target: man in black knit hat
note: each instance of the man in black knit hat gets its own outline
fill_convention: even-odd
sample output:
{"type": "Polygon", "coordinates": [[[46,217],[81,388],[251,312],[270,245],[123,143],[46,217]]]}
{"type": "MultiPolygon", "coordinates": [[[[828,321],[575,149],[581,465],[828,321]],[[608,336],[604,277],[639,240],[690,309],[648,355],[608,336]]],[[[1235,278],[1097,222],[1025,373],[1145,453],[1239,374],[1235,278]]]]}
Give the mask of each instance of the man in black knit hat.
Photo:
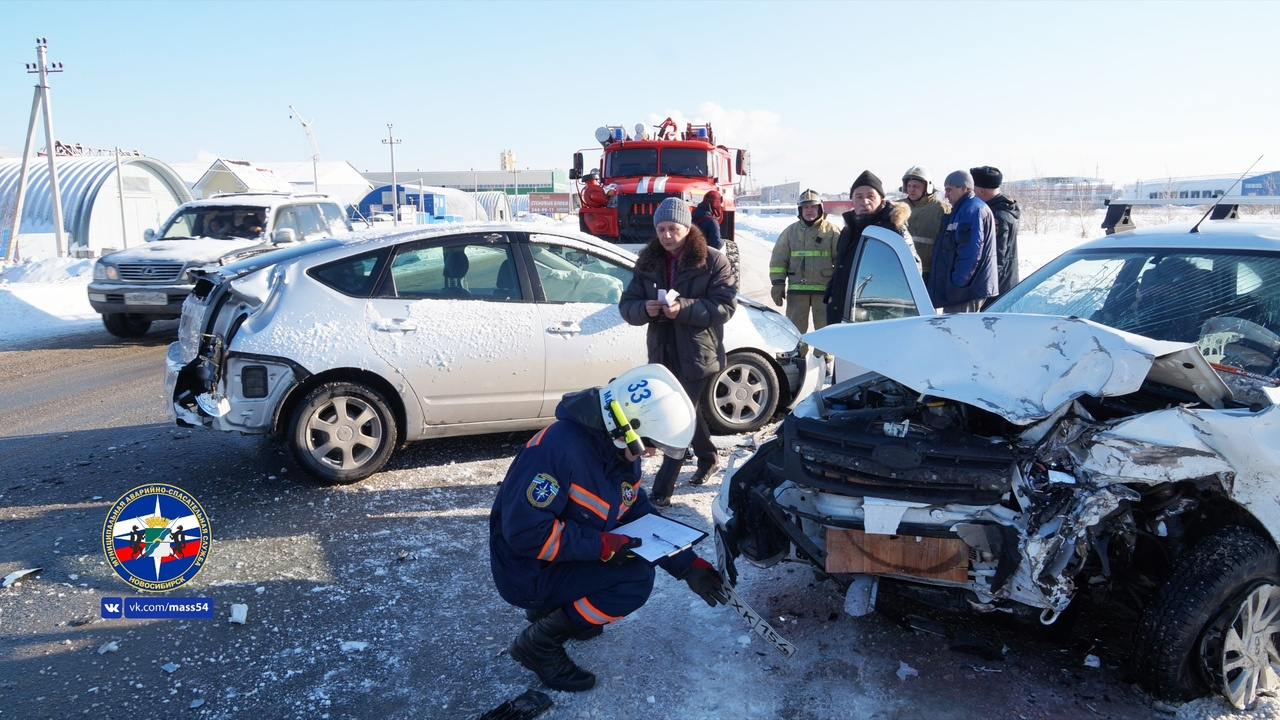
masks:
{"type": "Polygon", "coordinates": [[[834,274],[826,289],[824,300],[827,306],[827,324],[843,322],[847,309],[845,305],[846,291],[858,245],[864,228],[873,225],[891,230],[903,236],[915,257],[917,271],[920,267],[920,260],[907,227],[911,208],[905,203],[897,203],[886,200],[881,180],[867,169],[857,177],[850,190],[850,197],[853,202],[853,210],[843,213],[845,227],[838,238],[834,274]]]}

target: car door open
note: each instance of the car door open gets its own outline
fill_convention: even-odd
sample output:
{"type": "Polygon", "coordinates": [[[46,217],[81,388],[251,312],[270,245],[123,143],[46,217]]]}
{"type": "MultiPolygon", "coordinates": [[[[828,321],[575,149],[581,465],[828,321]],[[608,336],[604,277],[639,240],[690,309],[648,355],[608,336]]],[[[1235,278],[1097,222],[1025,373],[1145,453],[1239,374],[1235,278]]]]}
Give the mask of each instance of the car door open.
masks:
{"type": "MultiPolygon", "coordinates": [[[[835,289],[845,294],[846,316],[841,322],[866,322],[936,314],[910,248],[901,236],[887,229],[871,226],[863,231],[847,287],[835,289]]],[[[835,383],[866,371],[859,366],[836,357],[833,372],[835,383]]],[[[804,339],[821,350],[820,341],[812,342],[808,333],[804,339]]]]}

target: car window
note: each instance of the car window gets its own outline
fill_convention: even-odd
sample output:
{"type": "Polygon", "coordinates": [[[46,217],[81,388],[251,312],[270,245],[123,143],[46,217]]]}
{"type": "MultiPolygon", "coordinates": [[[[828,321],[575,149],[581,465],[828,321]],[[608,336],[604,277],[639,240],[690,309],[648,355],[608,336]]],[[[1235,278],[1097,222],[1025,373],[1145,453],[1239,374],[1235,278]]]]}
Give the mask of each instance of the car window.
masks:
{"type": "Polygon", "coordinates": [[[855,270],[852,299],[849,304],[851,320],[857,322],[913,317],[919,315],[915,300],[898,256],[890,246],[878,239],[863,235],[862,240],[862,251],[855,270]]]}
{"type": "Polygon", "coordinates": [[[546,302],[583,302],[612,304],[618,302],[625,286],[632,276],[632,270],[618,263],[572,247],[540,241],[537,235],[529,245],[546,302]]]}
{"type": "Polygon", "coordinates": [[[326,227],[322,222],[317,208],[313,205],[295,205],[282,208],[279,212],[277,220],[276,230],[287,228],[294,229],[299,240],[307,239],[326,234],[326,227]]]}
{"type": "Polygon", "coordinates": [[[1196,343],[1211,362],[1278,378],[1276,363],[1280,360],[1280,255],[1204,251],[1175,253],[1145,250],[1073,252],[1060,257],[1032,275],[991,306],[990,311],[1078,316],[1154,339],[1196,343]]]}
{"type": "Polygon", "coordinates": [[[336,203],[321,203],[318,205],[323,221],[328,229],[328,235],[334,235],[341,234],[349,231],[352,229],[346,213],[336,203]]]}
{"type": "Polygon", "coordinates": [[[170,222],[162,227],[156,238],[167,240],[194,237],[207,237],[227,239],[249,237],[256,237],[261,231],[259,221],[256,234],[245,222],[246,217],[265,217],[265,209],[260,207],[219,205],[215,206],[196,206],[180,208],[170,222]]]}
{"type": "Polygon", "coordinates": [[[522,300],[523,296],[509,244],[484,242],[472,244],[460,243],[445,246],[419,243],[403,246],[397,251],[391,264],[391,296],[410,298],[450,298],[496,300],[522,300]]]}
{"type": "MultiPolygon", "coordinates": [[[[345,258],[315,267],[308,271],[308,275],[320,282],[344,294],[355,297],[370,297],[390,253],[389,247],[345,258]]],[[[294,246],[288,249],[277,251],[282,256],[288,253],[300,253],[306,246],[294,246]]]]}

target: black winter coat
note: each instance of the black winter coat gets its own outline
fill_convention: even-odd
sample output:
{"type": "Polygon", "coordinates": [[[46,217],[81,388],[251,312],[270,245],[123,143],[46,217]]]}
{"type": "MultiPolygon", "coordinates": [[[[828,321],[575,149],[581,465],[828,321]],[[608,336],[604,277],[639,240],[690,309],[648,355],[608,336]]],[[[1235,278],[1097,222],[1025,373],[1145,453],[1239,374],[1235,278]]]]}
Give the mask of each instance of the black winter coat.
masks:
{"type": "Polygon", "coordinates": [[[694,223],[703,234],[709,247],[719,250],[723,249],[723,242],[719,222],[705,201],[692,210],[691,216],[694,223]]]}
{"type": "Polygon", "coordinates": [[[633,276],[619,303],[619,311],[625,321],[632,325],[647,325],[648,361],[665,365],[681,380],[698,380],[724,368],[726,357],[723,341],[723,327],[736,310],[736,288],[728,261],[720,252],[707,246],[706,239],[696,227],[691,228],[676,269],[674,283],[668,283],[666,270],[667,254],[656,237],[640,252],[633,276]],[[645,309],[645,301],[657,299],[658,289],[678,290],[679,315],[672,321],[664,315],[650,318],[645,309]]]}
{"type": "Polygon", "coordinates": [[[827,324],[836,324],[843,321],[849,279],[863,229],[872,225],[885,228],[902,235],[915,252],[907,225],[910,215],[909,204],[885,201],[879,210],[868,215],[858,216],[852,211],[843,213],[845,225],[837,241],[834,273],[824,295],[824,302],[827,306],[827,324]]]}
{"type": "Polygon", "coordinates": [[[1004,294],[1020,281],[1019,272],[1017,246],[1018,223],[1020,216],[1020,209],[1016,201],[1001,193],[987,203],[995,218],[996,226],[999,294],[1004,294]]]}

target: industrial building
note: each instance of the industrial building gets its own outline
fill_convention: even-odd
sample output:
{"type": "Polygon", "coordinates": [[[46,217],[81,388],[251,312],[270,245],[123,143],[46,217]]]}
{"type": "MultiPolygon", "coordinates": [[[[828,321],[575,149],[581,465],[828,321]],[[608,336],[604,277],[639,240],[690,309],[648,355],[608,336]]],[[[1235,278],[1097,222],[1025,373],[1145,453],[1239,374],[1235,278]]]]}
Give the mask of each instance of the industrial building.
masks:
{"type": "MultiPolygon", "coordinates": [[[[416,170],[397,170],[395,180],[400,183],[450,188],[471,192],[497,191],[512,195],[526,196],[530,193],[567,193],[573,191],[566,169],[499,171],[470,170],[464,171],[424,171],[416,170]]],[[[390,185],[392,181],[392,172],[374,172],[366,171],[361,174],[376,186],[390,185]]]]}
{"type": "Polygon", "coordinates": [[[1002,185],[1001,191],[1023,204],[1034,204],[1047,207],[1068,208],[1078,207],[1097,208],[1104,207],[1107,201],[1116,198],[1118,194],[1115,183],[1099,178],[1072,176],[1048,176],[1021,180],[1005,181],[1002,185]]]}
{"type": "Polygon", "coordinates": [[[1240,179],[1240,176],[1219,176],[1173,177],[1141,181],[1124,186],[1123,198],[1128,199],[1209,199],[1225,196],[1280,196],[1280,171],[1269,171],[1240,179]]]}

